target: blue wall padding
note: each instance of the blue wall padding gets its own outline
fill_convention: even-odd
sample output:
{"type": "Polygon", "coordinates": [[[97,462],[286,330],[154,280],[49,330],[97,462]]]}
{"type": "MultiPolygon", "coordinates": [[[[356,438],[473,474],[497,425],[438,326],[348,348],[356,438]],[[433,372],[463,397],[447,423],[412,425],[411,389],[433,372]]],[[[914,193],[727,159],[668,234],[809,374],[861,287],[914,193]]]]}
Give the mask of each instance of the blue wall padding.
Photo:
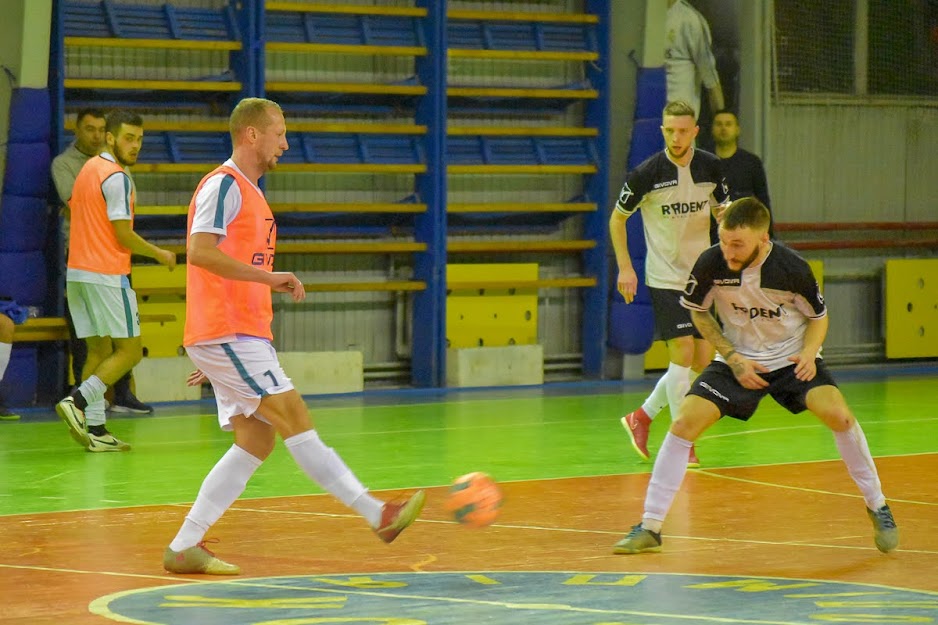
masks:
{"type": "Polygon", "coordinates": [[[51,135],[51,106],[49,89],[41,89],[17,88],[13,92],[10,105],[10,118],[11,122],[8,134],[8,143],[48,143],[51,135]]]}
{"type": "Polygon", "coordinates": [[[13,349],[10,362],[0,386],[0,391],[7,406],[28,406],[34,403],[37,389],[38,377],[38,355],[37,348],[16,344],[13,349]]]}
{"type": "MultiPolygon", "coordinates": [[[[630,254],[634,263],[636,259],[644,259],[647,255],[647,248],[644,231],[642,214],[640,210],[626,220],[626,229],[630,254]]],[[[644,278],[644,274],[639,274],[640,281],[644,278]]]]}
{"type": "Polygon", "coordinates": [[[625,304],[620,297],[618,301],[613,301],[610,306],[609,322],[608,345],[625,354],[643,354],[650,348],[653,341],[654,317],[651,305],[634,302],[630,304],[625,304]]]}
{"type": "MultiPolygon", "coordinates": [[[[48,143],[11,143],[7,146],[6,169],[3,185],[3,193],[8,194],[41,198],[47,198],[49,190],[51,166],[51,155],[48,143]]],[[[11,126],[15,123],[11,117],[11,126]]]]}
{"type": "MultiPolygon", "coordinates": [[[[654,317],[644,273],[647,248],[644,236],[643,221],[640,213],[631,216],[626,223],[630,255],[639,281],[635,300],[627,305],[615,289],[616,272],[613,270],[613,295],[610,299],[608,345],[626,354],[643,354],[650,348],[654,337],[654,317]]],[[[664,149],[664,140],[660,129],[662,112],[666,104],[666,80],[664,67],[638,68],[636,106],[627,165],[629,171],[633,170],[645,160],[657,152],[664,149]]]]}
{"type": "Polygon", "coordinates": [[[13,299],[19,304],[25,306],[44,306],[47,294],[46,262],[42,251],[32,251],[30,252],[0,252],[0,294],[13,299]]]}
{"type": "Polygon", "coordinates": [[[634,121],[627,164],[628,170],[633,170],[645,160],[657,152],[664,149],[664,141],[661,130],[661,120],[660,115],[654,118],[640,119],[634,121]]]}
{"type": "Polygon", "coordinates": [[[635,119],[653,119],[660,120],[663,109],[666,104],[666,80],[665,67],[644,67],[638,69],[637,84],[635,119]]]}
{"type": "Polygon", "coordinates": [[[45,225],[47,216],[47,202],[41,198],[20,196],[4,193],[0,199],[0,252],[14,252],[35,251],[43,249],[47,234],[45,225]]]}

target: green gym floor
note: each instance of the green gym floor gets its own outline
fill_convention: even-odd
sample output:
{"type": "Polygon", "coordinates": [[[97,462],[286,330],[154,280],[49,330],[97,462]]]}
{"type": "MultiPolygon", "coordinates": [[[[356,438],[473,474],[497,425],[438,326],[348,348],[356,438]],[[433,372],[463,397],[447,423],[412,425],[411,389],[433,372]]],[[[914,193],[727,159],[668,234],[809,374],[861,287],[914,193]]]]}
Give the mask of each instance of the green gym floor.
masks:
{"type": "MultiPolygon", "coordinates": [[[[206,473],[232,442],[218,427],[212,402],[158,405],[155,416],[110,418],[109,429],[134,446],[130,453],[90,454],[76,446],[51,410],[28,411],[20,422],[0,422],[0,593],[0,623],[17,625],[106,623],[303,625],[325,623],[408,625],[463,623],[655,625],[682,623],[934,623],[938,617],[938,368],[921,366],[878,370],[834,370],[844,394],[864,428],[901,533],[900,549],[886,556],[875,550],[863,502],[839,459],[831,434],[809,414],[791,415],[767,399],[748,424],[725,418],[698,440],[702,469],[689,472],[664,529],[664,552],[634,556],[612,556],[610,547],[639,519],[651,464],[636,457],[618,419],[639,404],[653,382],[559,384],[536,388],[436,392],[404,391],[308,399],[319,433],[378,496],[390,498],[426,487],[429,499],[422,518],[390,547],[377,540],[359,518],[308,481],[281,445],[255,475],[240,500],[209,533],[219,557],[242,565],[241,577],[170,576],[161,569],[161,554],[178,528],[206,473]],[[500,482],[506,499],[498,520],[489,528],[474,531],[452,522],[443,508],[447,484],[458,474],[485,470],[500,482]]],[[[669,422],[666,411],[653,426],[651,448],[656,450],[669,422]]]]}

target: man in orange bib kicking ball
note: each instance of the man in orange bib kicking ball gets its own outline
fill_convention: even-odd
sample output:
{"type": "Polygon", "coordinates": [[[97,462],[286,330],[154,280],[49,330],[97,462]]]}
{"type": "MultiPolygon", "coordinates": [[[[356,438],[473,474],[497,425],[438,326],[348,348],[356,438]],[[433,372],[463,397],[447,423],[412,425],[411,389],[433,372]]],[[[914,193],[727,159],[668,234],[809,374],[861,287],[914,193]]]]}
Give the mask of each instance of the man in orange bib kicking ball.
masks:
{"type": "Polygon", "coordinates": [[[334,450],[320,441],[304,402],[281,367],[271,341],[272,291],[289,293],[296,303],[306,298],[303,283],[291,272],[273,272],[277,224],[257,181],[275,166],[288,147],[283,111],[274,101],[248,97],[237,104],[229,119],[233,149],[232,157],[200,181],[189,207],[187,234],[187,279],[185,348],[198,369],[188,380],[195,385],[207,378],[214,390],[221,429],[234,432],[234,444],[206,476],[196,500],[164,555],[164,568],[172,573],[240,574],[239,566],[220,560],[204,547],[204,534],[239,497],[251,476],[272,451],[279,433],[293,459],[314,482],[363,516],[381,540],[389,543],[415,521],[425,502],[425,492],[418,491],[403,503],[383,502],[370,494],[334,450]]]}

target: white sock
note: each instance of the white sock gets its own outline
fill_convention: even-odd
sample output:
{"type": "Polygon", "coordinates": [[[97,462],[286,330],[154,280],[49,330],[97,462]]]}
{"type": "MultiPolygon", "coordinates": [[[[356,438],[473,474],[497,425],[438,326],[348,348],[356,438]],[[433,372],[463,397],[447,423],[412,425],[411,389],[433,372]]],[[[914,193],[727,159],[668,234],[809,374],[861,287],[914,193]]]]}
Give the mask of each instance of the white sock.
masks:
{"type": "Polygon", "coordinates": [[[648,416],[650,420],[654,419],[668,403],[667,388],[667,384],[668,372],[665,372],[656,384],[652,392],[647,398],[641,407],[648,416]]]}
{"type": "Polygon", "coordinates": [[[671,362],[666,375],[667,381],[666,385],[668,402],[673,420],[678,414],[678,410],[683,399],[690,387],[690,368],[681,366],[671,362]]]}
{"type": "Polygon", "coordinates": [[[192,547],[202,540],[208,530],[234,502],[243,492],[249,479],[262,464],[261,460],[236,445],[233,445],[215,465],[205,478],[195,501],[177,535],[171,543],[169,548],[176,552],[192,547]]]}
{"type": "Polygon", "coordinates": [[[657,455],[652,474],[646,494],[642,523],[643,527],[654,532],[659,532],[687,471],[687,464],[692,443],[668,432],[657,455]]]}
{"type": "Polygon", "coordinates": [[[383,502],[368,494],[367,490],[331,447],[326,447],[314,429],[284,439],[285,445],[296,462],[311,479],[346,505],[358,512],[375,529],[380,523],[383,502]]]}
{"type": "Polygon", "coordinates": [[[92,375],[81,383],[78,390],[84,398],[88,405],[94,404],[96,402],[103,399],[106,391],[108,387],[96,375],[92,375]]]}
{"type": "Polygon", "coordinates": [[[12,344],[8,343],[0,342],[0,380],[2,380],[9,363],[11,356],[12,348],[12,344]]]}
{"type": "Polygon", "coordinates": [[[859,488],[865,500],[867,507],[874,511],[885,505],[885,498],[874,462],[869,449],[865,435],[859,423],[855,421],[854,426],[843,432],[834,432],[835,441],[849,473],[859,488]]]}
{"type": "Polygon", "coordinates": [[[104,425],[106,421],[106,411],[105,400],[102,398],[89,404],[83,412],[84,412],[86,420],[88,426],[104,425]]]}

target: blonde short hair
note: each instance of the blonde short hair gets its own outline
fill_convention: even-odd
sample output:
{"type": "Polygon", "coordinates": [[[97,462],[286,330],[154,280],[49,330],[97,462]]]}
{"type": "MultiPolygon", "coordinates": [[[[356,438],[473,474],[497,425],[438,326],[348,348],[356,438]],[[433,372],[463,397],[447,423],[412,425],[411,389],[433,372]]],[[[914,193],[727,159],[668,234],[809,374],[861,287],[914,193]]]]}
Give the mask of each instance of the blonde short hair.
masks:
{"type": "Polygon", "coordinates": [[[229,118],[229,130],[232,141],[236,142],[239,134],[247,127],[255,127],[262,131],[270,124],[270,112],[272,108],[282,115],[282,110],[279,104],[269,99],[253,97],[243,99],[236,105],[229,118]]]}
{"type": "Polygon", "coordinates": [[[696,112],[690,104],[683,100],[675,100],[675,101],[668,102],[663,111],[663,116],[671,116],[675,117],[686,116],[691,116],[696,122],[696,112]]]}

